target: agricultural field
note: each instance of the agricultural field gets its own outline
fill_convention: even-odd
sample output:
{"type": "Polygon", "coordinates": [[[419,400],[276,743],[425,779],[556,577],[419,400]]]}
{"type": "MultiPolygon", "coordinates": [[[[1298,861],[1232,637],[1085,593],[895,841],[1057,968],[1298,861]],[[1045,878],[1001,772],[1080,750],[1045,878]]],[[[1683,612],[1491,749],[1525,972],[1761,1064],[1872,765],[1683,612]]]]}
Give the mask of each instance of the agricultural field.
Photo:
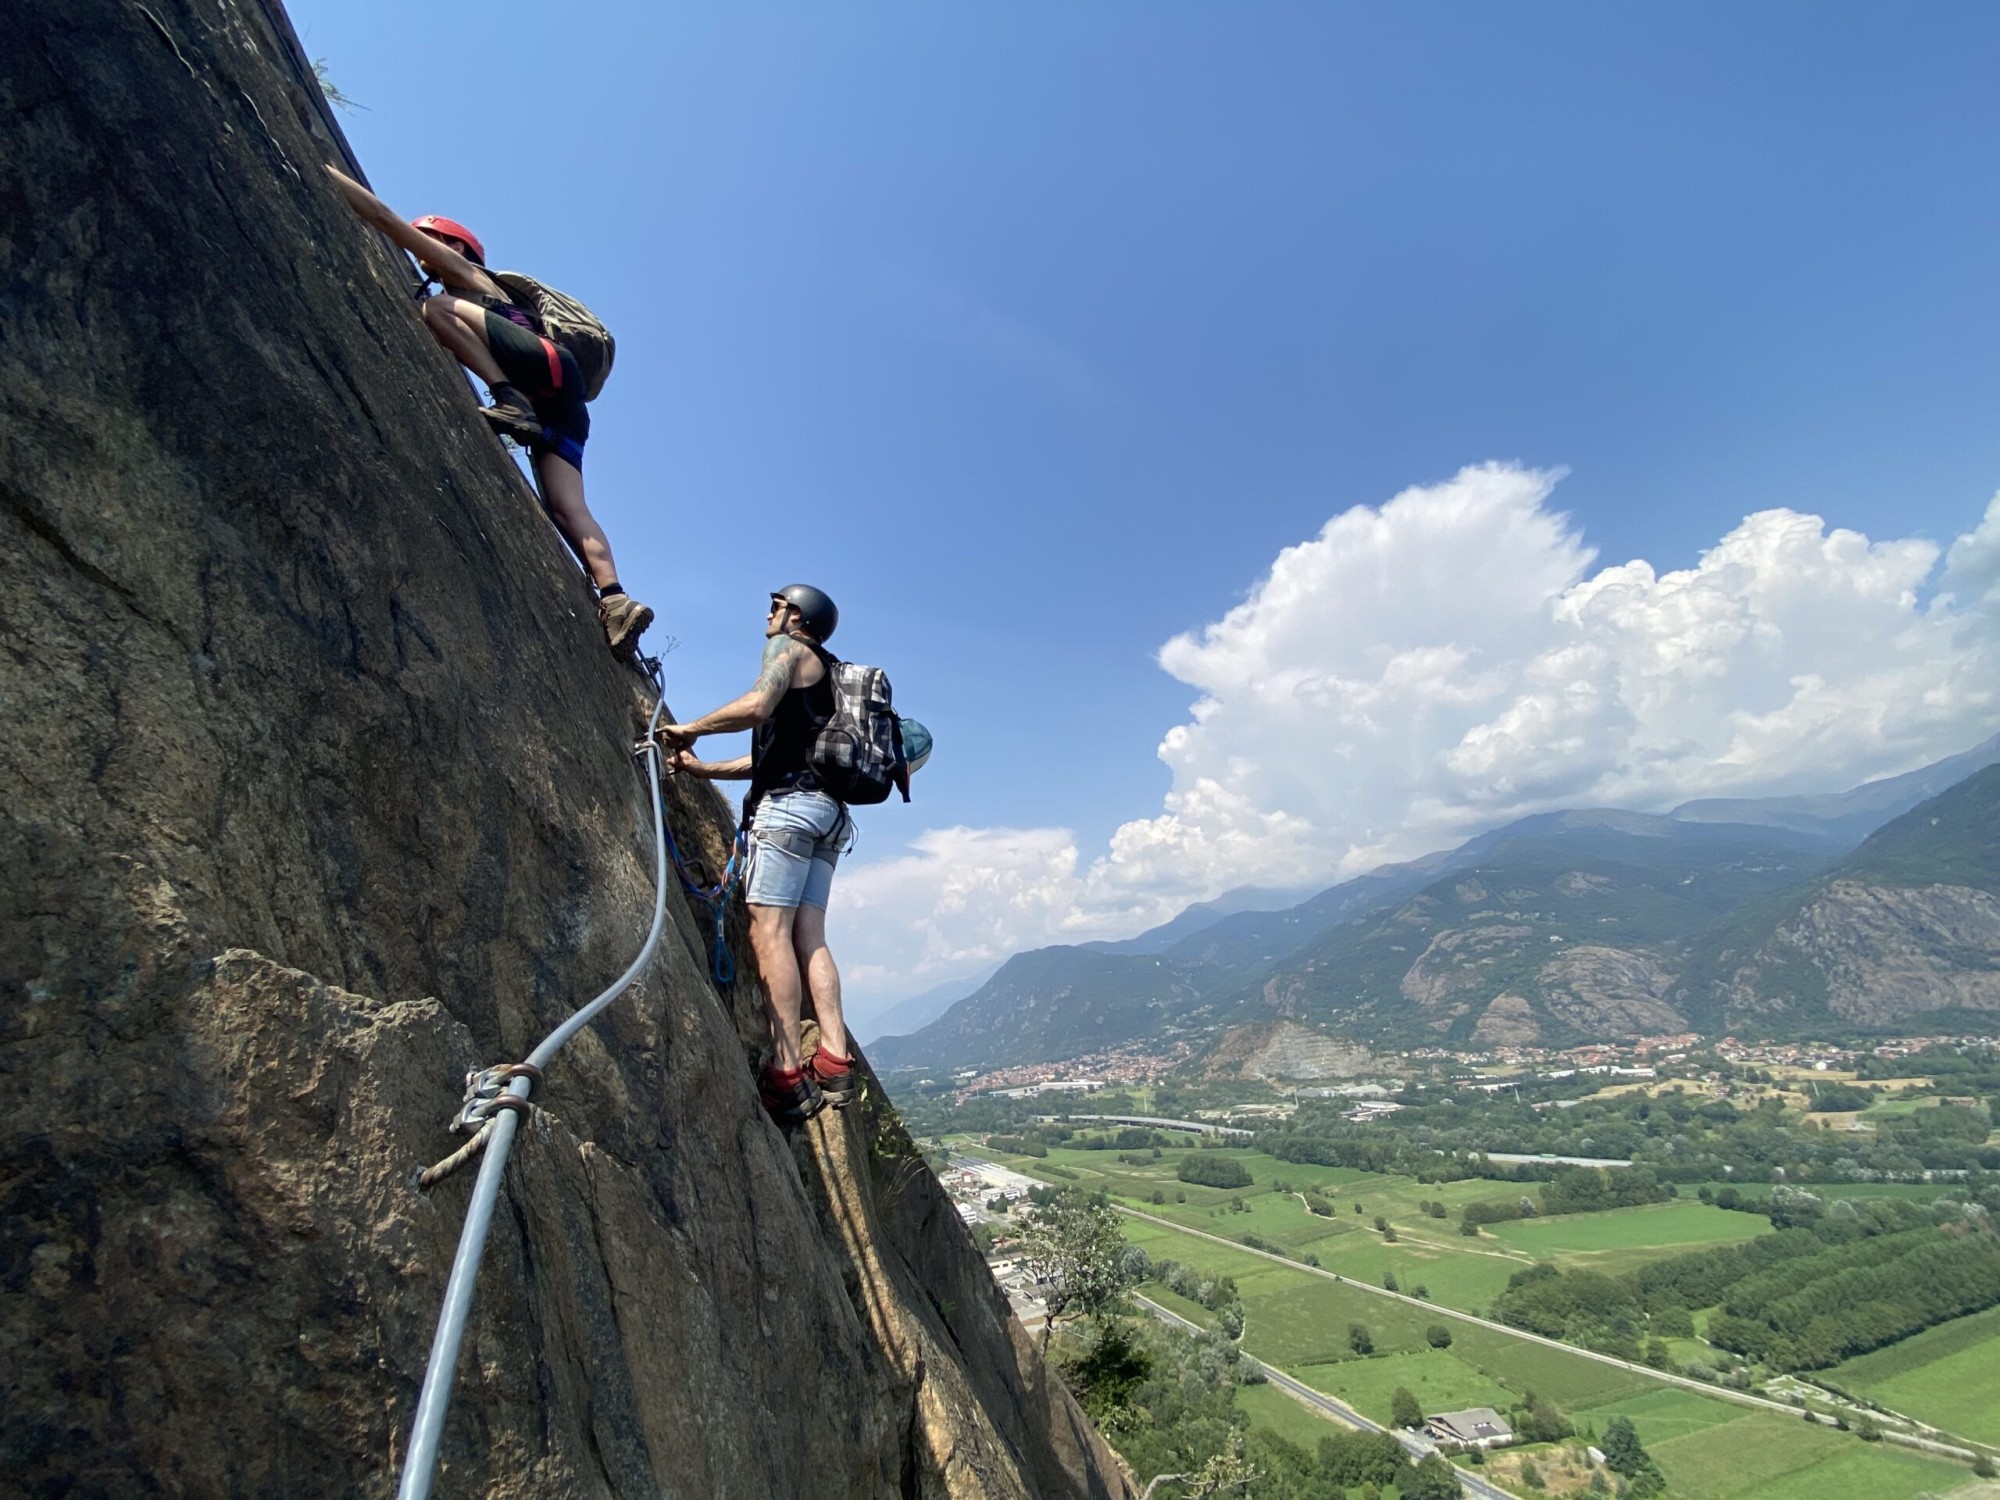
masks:
{"type": "Polygon", "coordinates": [[[1274,1386],[1267,1384],[1248,1384],[1237,1388],[1236,1404],[1248,1417],[1252,1426],[1265,1429],[1312,1454],[1320,1439],[1342,1429],[1340,1425],[1309,1410],[1302,1404],[1274,1386]]]}
{"type": "Polygon", "coordinates": [[[1774,1413],[1744,1412],[1731,1420],[1676,1437],[1648,1438],[1644,1418],[1633,1416],[1642,1439],[1666,1477],[1669,1495],[1719,1500],[1915,1500],[1922,1496],[1943,1494],[1973,1482],[1967,1469],[1881,1444],[1865,1444],[1851,1434],[1786,1419],[1774,1413]]]}
{"type": "Polygon", "coordinates": [[[1455,1218],[1432,1218],[1418,1207],[1424,1201],[1442,1202],[1451,1214],[1465,1203],[1517,1194],[1528,1186],[1477,1179],[1428,1186],[1409,1177],[1371,1174],[1348,1168],[1294,1164],[1248,1149],[1200,1153],[1240,1161],[1254,1184],[1234,1190],[1183,1183],[1174,1175],[1184,1151],[1171,1148],[1142,1165],[1119,1161],[1117,1152],[1054,1147],[1046,1158],[1010,1156],[968,1141],[964,1147],[1028,1175],[1105,1191],[1129,1207],[1234,1241],[1250,1235],[1299,1259],[1310,1253],[1329,1271],[1379,1286],[1391,1275],[1405,1292],[1421,1286],[1430,1300],[1463,1311],[1486,1309],[1513,1273],[1541,1259],[1616,1273],[1675,1251],[1748,1238],[1769,1228],[1762,1216],[1725,1211],[1694,1200],[1498,1224],[1475,1238],[1461,1235],[1455,1218]],[[1330,1219],[1309,1212],[1302,1194],[1309,1187],[1325,1196],[1337,1210],[1330,1219]],[[1390,1243],[1372,1227],[1378,1214],[1394,1225],[1398,1239],[1390,1243]],[[1288,1193],[1273,1191],[1274,1181],[1286,1184],[1288,1193]]]}
{"type": "Polygon", "coordinates": [[[1660,1255],[1662,1245],[1677,1251],[1748,1239],[1770,1231],[1769,1221],[1761,1216],[1721,1209],[1701,1202],[1682,1199],[1664,1203],[1631,1207],[1596,1213],[1563,1215],[1495,1224],[1487,1232],[1501,1245],[1535,1259],[1552,1260],[1567,1267],[1586,1267],[1614,1275],[1660,1255]]]}
{"type": "MultiPolygon", "coordinates": [[[[1483,1403],[1503,1408],[1532,1391],[1557,1403],[1592,1435],[1614,1414],[1628,1414],[1667,1475],[1670,1494],[1684,1500],[1905,1500],[1962,1488],[1972,1480],[1964,1467],[1861,1441],[1850,1434],[1740,1407],[1502,1332],[1435,1317],[1428,1310],[1146,1221],[1128,1221],[1128,1238],[1156,1258],[1167,1257],[1236,1279],[1246,1314],[1244,1349],[1379,1421],[1388,1420],[1391,1393],[1399,1384],[1415,1392],[1428,1410],[1483,1403]],[[1366,1325],[1377,1353],[1367,1358],[1355,1355],[1347,1339],[1353,1323],[1366,1325]],[[1441,1321],[1453,1335],[1448,1349],[1433,1349],[1424,1332],[1441,1321]]],[[[1154,1286],[1146,1295],[1195,1320],[1207,1318],[1202,1309],[1154,1286]]],[[[1267,1388],[1249,1398],[1260,1408],[1287,1398],[1267,1388]]],[[[1298,1441],[1280,1422],[1294,1419],[1277,1411],[1273,1429],[1298,1441]]]]}
{"type": "Polygon", "coordinates": [[[1863,1120],[1895,1116],[1908,1116],[1920,1110],[1941,1107],[1941,1100],[1936,1097],[1903,1098],[1883,1099],[1860,1112],[1863,1120]]]}
{"type": "Polygon", "coordinates": [[[1965,1438],[2000,1447],[2000,1307],[1945,1323],[1810,1377],[1965,1438]]]}
{"type": "MultiPolygon", "coordinates": [[[[1505,1333],[1440,1318],[1422,1306],[1379,1297],[1357,1287],[1138,1220],[1127,1224],[1127,1237],[1156,1258],[1168,1256],[1205,1271],[1234,1277],[1246,1311],[1245,1347],[1253,1354],[1356,1406],[1366,1416],[1387,1421],[1389,1392],[1409,1379],[1454,1390],[1476,1380],[1481,1390],[1514,1398],[1533,1390],[1565,1406],[1644,1390],[1649,1379],[1505,1333]],[[1349,1325],[1359,1322],[1368,1327],[1378,1356],[1364,1361],[1349,1346],[1349,1325]],[[1432,1350],[1426,1338],[1427,1327],[1444,1321],[1454,1340],[1447,1350],[1432,1350]],[[1407,1378],[1380,1384],[1368,1367],[1391,1364],[1407,1378]],[[1337,1387],[1348,1381],[1357,1382],[1351,1392],[1337,1387]]],[[[1147,1295],[1192,1318],[1206,1318],[1200,1309],[1149,1289],[1147,1295]]]]}
{"type": "Polygon", "coordinates": [[[1449,1352],[1426,1349],[1422,1352],[1409,1351],[1364,1359],[1350,1358],[1333,1364],[1302,1366],[1291,1372],[1302,1381],[1377,1420],[1386,1421],[1393,1391],[1400,1386],[1413,1392],[1429,1413],[1483,1405],[1503,1408],[1519,1397],[1492,1377],[1449,1352]]]}

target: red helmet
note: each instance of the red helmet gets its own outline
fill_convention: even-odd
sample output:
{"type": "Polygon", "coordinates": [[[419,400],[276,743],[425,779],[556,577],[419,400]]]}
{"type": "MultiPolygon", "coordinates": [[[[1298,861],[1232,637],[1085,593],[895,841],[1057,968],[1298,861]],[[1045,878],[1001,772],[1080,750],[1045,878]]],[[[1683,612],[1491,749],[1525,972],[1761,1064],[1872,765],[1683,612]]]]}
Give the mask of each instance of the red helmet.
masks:
{"type": "Polygon", "coordinates": [[[434,237],[451,237],[461,240],[468,248],[469,258],[482,267],[486,265],[483,244],[468,228],[454,220],[436,215],[425,215],[413,221],[413,227],[434,237]]]}

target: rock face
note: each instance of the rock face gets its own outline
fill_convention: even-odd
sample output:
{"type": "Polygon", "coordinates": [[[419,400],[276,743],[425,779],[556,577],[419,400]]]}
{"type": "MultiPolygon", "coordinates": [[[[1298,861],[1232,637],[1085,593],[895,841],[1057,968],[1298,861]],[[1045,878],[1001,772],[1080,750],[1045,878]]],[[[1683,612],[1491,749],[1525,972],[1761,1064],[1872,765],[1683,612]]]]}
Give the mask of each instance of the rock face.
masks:
{"type": "MultiPolygon", "coordinates": [[[[0,66],[0,606],[0,784],[4,1287],[1,1461],[14,1494],[391,1494],[471,1176],[418,1195],[411,1170],[443,1153],[464,1069],[517,1058],[631,960],[653,908],[649,810],[630,752],[649,690],[605,655],[586,588],[516,472],[478,422],[463,378],[420,329],[397,264],[340,207],[318,166],[330,153],[315,91],[283,17],[253,2],[76,0],[17,13],[0,66]]],[[[633,991],[558,1057],[508,1170],[446,1435],[439,1494],[499,1496],[1125,1496],[1116,1461],[1035,1357],[942,1193],[879,1093],[786,1139],[757,1108],[751,1072],[761,1001],[750,979],[717,992],[695,914],[676,899],[662,948],[633,991]]],[[[713,865],[726,849],[728,814],[706,788],[671,788],[668,809],[683,843],[713,865]]]]}
{"type": "Polygon", "coordinates": [[[1911,1024],[1980,1029],[2000,1010],[2000,766],[1987,766],[1884,825],[1826,878],[1807,884],[1776,909],[1757,910],[1711,943],[1685,984],[1691,998],[1733,1027],[1787,1027],[1833,1021],[1855,1027],[1892,1027],[1911,1024]]]}
{"type": "Polygon", "coordinates": [[[1534,1044],[1540,1040],[1540,1027],[1530,1002],[1524,996],[1505,994],[1496,997],[1485,1009],[1472,1032],[1472,1039],[1479,1044],[1493,1046],[1525,1046],[1534,1044]]]}
{"type": "MultiPolygon", "coordinates": [[[[1403,997],[1418,1005],[1431,1009],[1467,992],[1489,989],[1492,983],[1485,970],[1497,957],[1508,954],[1539,935],[1533,928],[1517,924],[1493,923],[1483,926],[1446,929],[1435,936],[1398,983],[1403,997]]],[[[1483,892],[1467,900],[1484,900],[1483,892]]]]}
{"type": "Polygon", "coordinates": [[[1787,1004],[1806,988],[1837,1018],[1863,1025],[1890,1024],[1907,1016],[1948,1009],[2000,1013],[2000,898],[1986,890],[1949,885],[1897,889],[1836,879],[1784,923],[1736,974],[1724,993],[1736,1009],[1747,1014],[1787,1004]]]}
{"type": "Polygon", "coordinates": [[[1612,1036],[1628,1036],[1684,1030],[1687,1019],[1663,998],[1675,976],[1654,956],[1596,944],[1577,944],[1565,948],[1537,972],[1537,984],[1546,1009],[1564,1022],[1584,1031],[1596,1030],[1612,1036]]]}

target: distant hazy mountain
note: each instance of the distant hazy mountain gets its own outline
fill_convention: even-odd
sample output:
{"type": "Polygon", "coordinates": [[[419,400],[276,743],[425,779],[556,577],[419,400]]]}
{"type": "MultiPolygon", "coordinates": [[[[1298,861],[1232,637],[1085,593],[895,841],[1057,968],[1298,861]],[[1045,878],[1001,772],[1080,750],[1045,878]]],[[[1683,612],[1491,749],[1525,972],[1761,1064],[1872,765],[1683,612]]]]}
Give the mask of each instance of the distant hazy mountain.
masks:
{"type": "MultiPolygon", "coordinates": [[[[1705,944],[1728,925],[1739,956],[1761,950],[1772,930],[1755,926],[1885,823],[2000,757],[2000,737],[1921,771],[1826,796],[1692,801],[1664,817],[1601,808],[1535,815],[1418,861],[1382,867],[1280,910],[1254,910],[1260,892],[1233,892],[1127,943],[1043,949],[1012,958],[991,980],[912,1035],[882,1038],[870,1051],[878,1067],[980,1065],[1059,1059],[1115,1042],[1197,1034],[1286,1015],[1375,1044],[1498,1042],[1627,1035],[1752,1011],[1725,999],[1705,944]],[[1218,912],[1240,895],[1253,909],[1218,912]]],[[[1755,978],[1743,978],[1744,995],[1762,995],[1755,978]]]]}
{"type": "Polygon", "coordinates": [[[1288,889],[1247,886],[1231,890],[1212,900],[1192,904],[1168,922],[1125,940],[1089,942],[1079,946],[1087,951],[1148,955],[1164,953],[1189,937],[1238,914],[1278,914],[1307,898],[1311,889],[1288,889]]]}
{"type": "Polygon", "coordinates": [[[1674,809],[1670,815],[1677,820],[1756,824],[1832,834],[1854,845],[1889,821],[1986,767],[2000,762],[2000,735],[1995,735],[1971,750],[1910,773],[1873,782],[1840,793],[1757,799],[1707,799],[1688,802],[1674,809]]]}
{"type": "Polygon", "coordinates": [[[1199,994],[1190,982],[1189,967],[1157,957],[1098,953],[1073,946],[1034,950],[1011,958],[981,989],[913,1036],[880,1038],[870,1049],[870,1059],[879,1071],[906,1066],[985,1066],[1057,1060],[1095,1049],[1161,1033],[1165,1022],[1199,1003],[1199,994]]]}
{"type": "Polygon", "coordinates": [[[876,1012],[849,1013],[848,1027],[865,1047],[880,1037],[902,1035],[917,1031],[944,1014],[956,1002],[975,992],[992,975],[989,971],[942,983],[876,1012]]]}

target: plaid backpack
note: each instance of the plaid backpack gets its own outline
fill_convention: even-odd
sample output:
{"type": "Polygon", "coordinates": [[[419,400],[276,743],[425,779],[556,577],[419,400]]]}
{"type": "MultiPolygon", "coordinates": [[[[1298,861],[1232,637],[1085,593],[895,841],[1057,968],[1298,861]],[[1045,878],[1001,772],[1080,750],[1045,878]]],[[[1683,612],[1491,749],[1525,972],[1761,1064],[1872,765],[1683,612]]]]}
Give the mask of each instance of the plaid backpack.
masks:
{"type": "Polygon", "coordinates": [[[809,764],[824,790],[843,804],[870,805],[887,801],[892,789],[900,790],[903,801],[909,802],[909,770],[899,718],[893,710],[891,683],[881,669],[840,660],[822,647],[813,648],[825,666],[834,691],[834,711],[813,740],[809,764]]]}
{"type": "Polygon", "coordinates": [[[544,325],[548,338],[569,351],[576,360],[584,383],[584,400],[595,400],[609,377],[615,356],[615,340],[603,323],[584,305],[565,294],[517,271],[489,272],[518,303],[536,315],[544,325]]]}

